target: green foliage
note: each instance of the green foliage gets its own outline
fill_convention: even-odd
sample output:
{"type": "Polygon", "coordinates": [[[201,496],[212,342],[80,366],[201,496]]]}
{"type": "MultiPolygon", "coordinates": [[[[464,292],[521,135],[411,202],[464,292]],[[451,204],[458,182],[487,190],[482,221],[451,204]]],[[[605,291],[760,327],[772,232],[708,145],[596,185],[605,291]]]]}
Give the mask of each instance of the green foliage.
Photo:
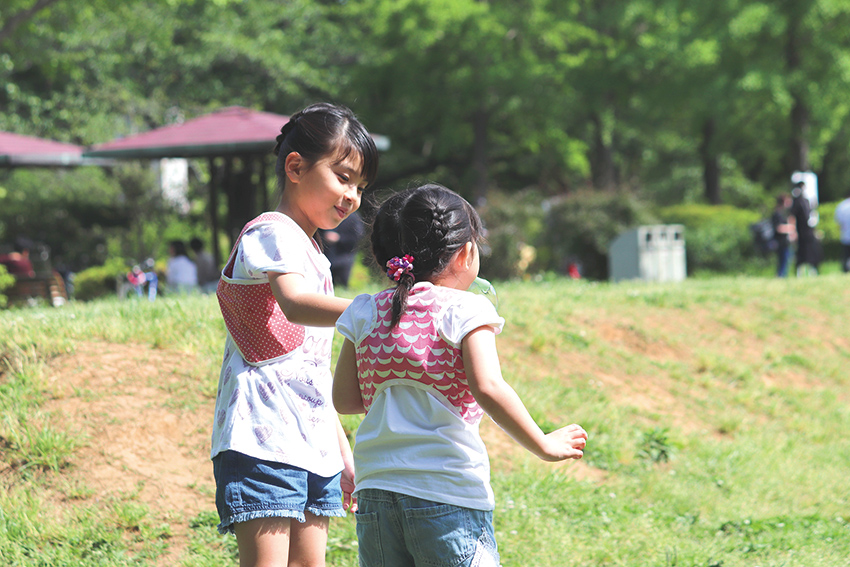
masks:
{"type": "Polygon", "coordinates": [[[76,299],[84,301],[106,296],[115,296],[117,281],[123,281],[129,269],[124,262],[117,258],[113,258],[104,265],[88,268],[76,274],[74,281],[75,290],[74,294],[76,299]]]}
{"type": "Polygon", "coordinates": [[[688,272],[692,273],[703,270],[725,273],[739,273],[745,269],[747,264],[759,257],[748,226],[761,219],[757,211],[738,209],[729,205],[719,206],[690,204],[666,207],[659,210],[659,215],[663,222],[671,224],[683,224],[685,228],[685,238],[688,272]]]}
{"type": "Polygon", "coordinates": [[[1,292],[6,289],[12,286],[15,280],[13,275],[9,275],[5,265],[0,265],[0,308],[5,307],[8,303],[8,297],[1,292]]]}
{"type": "Polygon", "coordinates": [[[80,168],[73,170],[49,169],[16,169],[1,174],[6,191],[0,197],[0,242],[13,240],[16,236],[24,236],[48,247],[54,267],[59,264],[69,267],[85,266],[102,263],[106,257],[105,241],[108,234],[127,227],[127,214],[120,203],[120,187],[100,168],[80,168]]]}
{"type": "Polygon", "coordinates": [[[485,249],[487,253],[482,258],[481,275],[486,278],[505,279],[524,276],[534,273],[547,264],[547,249],[539,245],[544,228],[544,207],[543,198],[535,191],[525,191],[511,195],[500,192],[491,193],[486,203],[480,211],[487,232],[485,249]]]}
{"type": "Polygon", "coordinates": [[[665,463],[671,459],[672,451],[671,445],[668,436],[670,431],[666,428],[655,428],[643,433],[641,442],[638,447],[637,456],[642,459],[654,464],[665,463]]]}
{"type": "Polygon", "coordinates": [[[657,219],[646,203],[630,192],[599,192],[581,191],[563,198],[553,199],[549,202],[542,242],[552,250],[549,268],[565,274],[568,262],[575,261],[581,264],[585,276],[594,279],[606,279],[608,272],[608,250],[610,243],[621,233],[638,225],[657,224],[657,219]]]}
{"type": "Polygon", "coordinates": [[[816,228],[816,232],[822,238],[821,242],[825,258],[839,259],[841,255],[840,228],[834,218],[835,210],[839,202],[833,202],[831,203],[823,203],[818,206],[819,222],[816,228]]]}

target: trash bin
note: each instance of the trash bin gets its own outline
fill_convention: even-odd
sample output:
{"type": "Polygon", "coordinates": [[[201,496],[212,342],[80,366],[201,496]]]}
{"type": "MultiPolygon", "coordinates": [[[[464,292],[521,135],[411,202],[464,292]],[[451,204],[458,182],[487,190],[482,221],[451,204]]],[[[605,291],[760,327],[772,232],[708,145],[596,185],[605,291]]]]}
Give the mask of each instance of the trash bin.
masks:
{"type": "Polygon", "coordinates": [[[612,242],[609,252],[609,275],[611,282],[629,279],[639,279],[647,281],[680,281],[686,278],[686,265],[684,231],[684,225],[648,225],[637,227],[621,234],[612,242]]]}

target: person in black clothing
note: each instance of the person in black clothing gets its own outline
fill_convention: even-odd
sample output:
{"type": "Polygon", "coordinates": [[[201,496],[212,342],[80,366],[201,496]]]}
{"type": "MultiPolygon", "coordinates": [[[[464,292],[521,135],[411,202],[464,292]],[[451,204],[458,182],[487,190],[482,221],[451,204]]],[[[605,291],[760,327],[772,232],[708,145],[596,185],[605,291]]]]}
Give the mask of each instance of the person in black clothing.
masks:
{"type": "Polygon", "coordinates": [[[796,240],[796,232],[794,223],[789,220],[789,209],[792,204],[791,196],[787,194],[782,194],[776,197],[776,205],[771,216],[771,223],[774,233],[774,239],[776,243],[777,265],[777,277],[787,277],[788,267],[793,251],[790,243],[796,240]]]}
{"type": "Polygon", "coordinates": [[[797,275],[801,275],[801,269],[806,265],[811,266],[816,274],[821,259],[820,248],[813,226],[809,222],[812,215],[811,204],[803,194],[804,182],[796,182],[792,190],[792,196],[791,215],[793,219],[797,236],[796,269],[797,275]]]}
{"type": "Polygon", "coordinates": [[[319,230],[324,246],[324,253],[331,264],[331,272],[334,286],[347,287],[352,267],[355,260],[358,245],[365,232],[365,225],[358,212],[350,214],[335,230],[319,230]]]}

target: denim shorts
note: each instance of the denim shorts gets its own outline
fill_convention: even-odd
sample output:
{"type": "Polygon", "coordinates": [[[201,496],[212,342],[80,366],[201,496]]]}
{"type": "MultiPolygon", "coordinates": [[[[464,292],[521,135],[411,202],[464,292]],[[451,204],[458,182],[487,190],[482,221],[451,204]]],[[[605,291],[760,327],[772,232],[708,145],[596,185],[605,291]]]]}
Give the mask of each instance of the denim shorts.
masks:
{"type": "Polygon", "coordinates": [[[357,492],[358,508],[356,512],[360,567],[498,567],[500,561],[494,534],[491,511],[476,510],[435,502],[384,490],[365,489],[357,492]]]}
{"type": "Polygon", "coordinates": [[[260,518],[277,517],[293,518],[303,523],[306,519],[305,511],[317,516],[344,517],[345,513],[342,503],[342,492],[340,486],[340,474],[330,477],[322,477],[299,468],[276,462],[257,459],[234,451],[223,451],[213,458],[214,475],[216,483],[216,505],[221,522],[218,526],[219,533],[233,532],[233,524],[260,518]]]}

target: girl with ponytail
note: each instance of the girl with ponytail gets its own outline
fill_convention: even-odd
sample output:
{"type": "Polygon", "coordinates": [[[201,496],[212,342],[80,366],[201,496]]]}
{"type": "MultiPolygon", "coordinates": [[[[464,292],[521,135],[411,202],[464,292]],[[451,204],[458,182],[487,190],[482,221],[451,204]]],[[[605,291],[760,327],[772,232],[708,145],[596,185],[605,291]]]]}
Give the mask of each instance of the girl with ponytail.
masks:
{"type": "Polygon", "coordinates": [[[334,296],[329,262],[313,237],[318,229],[334,229],[360,206],[363,189],[375,180],[378,159],[376,147],[368,132],[348,108],[320,102],[294,114],[282,128],[275,149],[280,202],[274,211],[264,213],[246,224],[221,275],[217,293],[227,333],[215,409],[211,453],[216,484],[216,504],[220,517],[219,531],[236,533],[241,566],[324,566],[330,516],[343,516],[351,503],[353,468],[350,446],[331,403],[332,376],[330,363],[335,321],[351,301],[334,296]]]}
{"type": "Polygon", "coordinates": [[[581,458],[588,434],[575,423],[544,435],[512,388],[502,377],[494,338],[505,322],[486,298],[466,291],[478,276],[482,224],[474,208],[456,193],[439,185],[429,184],[395,194],[382,204],[374,220],[371,241],[375,260],[385,268],[391,287],[375,295],[358,295],[337,322],[337,328],[345,338],[334,375],[333,401],[339,414],[366,413],[356,433],[354,452],[360,567],[448,565],[463,566],[498,566],[499,558],[492,523],[494,499],[489,477],[489,460],[477,426],[485,412],[525,448],[547,462],[581,458]]]}

